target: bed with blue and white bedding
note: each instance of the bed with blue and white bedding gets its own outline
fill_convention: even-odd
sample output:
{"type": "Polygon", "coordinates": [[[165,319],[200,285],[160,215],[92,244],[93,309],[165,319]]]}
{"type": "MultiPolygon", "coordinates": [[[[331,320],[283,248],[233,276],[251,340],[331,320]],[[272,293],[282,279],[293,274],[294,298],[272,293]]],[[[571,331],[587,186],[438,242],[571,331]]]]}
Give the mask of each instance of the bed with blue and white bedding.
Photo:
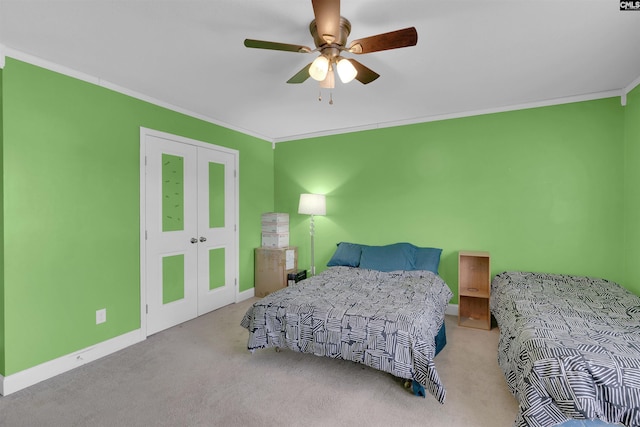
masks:
{"type": "Polygon", "coordinates": [[[249,331],[247,348],[252,351],[266,347],[285,348],[293,351],[352,361],[389,373],[399,378],[413,380],[436,398],[440,403],[444,402],[446,394],[433,361],[437,352],[444,344],[444,314],[452,293],[441,277],[432,271],[416,270],[414,265],[409,270],[380,271],[359,266],[333,265],[321,273],[271,294],[253,304],[242,319],[241,325],[249,331]]]}
{"type": "Polygon", "coordinates": [[[578,276],[524,272],[505,272],[495,276],[492,282],[490,305],[500,329],[498,361],[510,389],[520,403],[515,426],[551,426],[600,425],[614,424],[629,426],[640,426],[640,298],[616,283],[602,279],[578,276]]]}

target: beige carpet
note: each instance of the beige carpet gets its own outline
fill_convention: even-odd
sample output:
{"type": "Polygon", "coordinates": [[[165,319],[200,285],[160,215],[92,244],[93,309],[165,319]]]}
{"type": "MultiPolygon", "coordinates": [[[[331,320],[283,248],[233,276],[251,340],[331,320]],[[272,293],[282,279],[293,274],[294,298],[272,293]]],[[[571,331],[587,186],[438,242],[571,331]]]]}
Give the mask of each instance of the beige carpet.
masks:
{"type": "Polygon", "coordinates": [[[509,392],[496,360],[498,330],[484,331],[458,327],[454,317],[446,316],[448,344],[436,359],[436,365],[447,391],[446,403],[440,406],[430,394],[425,398],[415,397],[403,388],[399,380],[390,375],[358,364],[287,351],[261,350],[251,354],[246,349],[247,331],[238,325],[252,299],[216,311],[150,337],[143,342],[97,361],[0,399],[0,426],[345,426],[511,426],[516,416],[517,402],[509,392]]]}

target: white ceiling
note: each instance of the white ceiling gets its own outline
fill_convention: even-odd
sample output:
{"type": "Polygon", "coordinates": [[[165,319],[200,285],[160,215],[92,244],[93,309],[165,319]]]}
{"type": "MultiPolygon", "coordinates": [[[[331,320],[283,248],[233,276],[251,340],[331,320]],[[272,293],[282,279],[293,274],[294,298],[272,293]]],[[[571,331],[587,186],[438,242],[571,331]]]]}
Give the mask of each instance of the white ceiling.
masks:
{"type": "Polygon", "coordinates": [[[333,94],[334,105],[328,104],[329,94],[325,89],[322,102],[318,101],[319,86],[312,78],[297,86],[284,83],[317,55],[244,48],[245,37],[314,47],[308,27],[314,13],[309,0],[0,0],[0,44],[7,56],[60,66],[95,78],[110,85],[240,131],[273,142],[380,127],[567,101],[623,94],[640,79],[640,11],[620,11],[617,0],[471,0],[342,0],[341,14],[352,22],[351,40],[415,25],[419,35],[417,46],[362,55],[356,59],[382,76],[367,86],[355,81],[345,85],[337,81],[333,94]]]}

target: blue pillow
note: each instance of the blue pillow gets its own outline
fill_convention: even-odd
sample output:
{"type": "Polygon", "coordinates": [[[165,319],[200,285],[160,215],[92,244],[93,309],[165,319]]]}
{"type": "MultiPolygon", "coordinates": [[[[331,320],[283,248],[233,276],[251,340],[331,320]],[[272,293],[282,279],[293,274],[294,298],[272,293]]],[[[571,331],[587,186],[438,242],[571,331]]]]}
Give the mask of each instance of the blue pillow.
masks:
{"type": "Polygon", "coordinates": [[[344,242],[340,242],[334,254],[327,264],[327,266],[343,266],[358,267],[360,263],[362,245],[344,242]]]}
{"type": "Polygon", "coordinates": [[[438,248],[421,248],[417,247],[415,254],[415,270],[426,270],[434,272],[436,274],[438,274],[439,265],[442,249],[438,248]]]}
{"type": "Polygon", "coordinates": [[[400,270],[415,270],[415,265],[414,260],[416,247],[408,243],[398,243],[384,246],[363,246],[360,264],[360,268],[376,270],[386,272],[400,270]]]}

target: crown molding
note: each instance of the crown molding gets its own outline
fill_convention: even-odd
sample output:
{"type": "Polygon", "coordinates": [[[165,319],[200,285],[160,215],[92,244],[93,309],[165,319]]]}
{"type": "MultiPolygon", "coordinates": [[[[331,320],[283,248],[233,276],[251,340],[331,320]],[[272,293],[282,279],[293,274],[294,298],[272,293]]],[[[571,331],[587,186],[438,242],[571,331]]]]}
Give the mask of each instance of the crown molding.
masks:
{"type": "Polygon", "coordinates": [[[275,149],[276,143],[371,130],[468,117],[542,107],[601,99],[613,97],[620,97],[622,106],[626,105],[626,95],[640,85],[640,75],[623,89],[584,94],[579,95],[485,109],[458,112],[429,116],[423,116],[405,120],[374,123],[366,125],[302,134],[290,135],[285,137],[273,138],[231,125],[213,118],[196,113],[129,89],[117,85],[107,81],[23,52],[9,48],[0,43],[0,69],[5,67],[5,58],[8,57],[87,82],[100,86],[105,88],[194,118],[272,143],[272,148],[275,149]]]}
{"type": "Polygon", "coordinates": [[[509,105],[486,109],[474,110],[429,116],[425,116],[404,120],[377,123],[366,126],[339,129],[314,133],[295,135],[283,138],[275,139],[275,143],[319,137],[368,130],[424,123],[491,114],[521,110],[558,105],[602,99],[614,97],[624,97],[625,93],[621,90],[613,90],[552,99],[519,104],[509,105]]]}
{"type": "Polygon", "coordinates": [[[93,76],[53,62],[13,49],[4,47],[0,44],[0,59],[3,65],[5,56],[61,74],[102,87],[167,109],[176,112],[228,129],[269,142],[274,142],[271,138],[215,119],[171,104],[110,82],[99,77],[93,76]]]}

